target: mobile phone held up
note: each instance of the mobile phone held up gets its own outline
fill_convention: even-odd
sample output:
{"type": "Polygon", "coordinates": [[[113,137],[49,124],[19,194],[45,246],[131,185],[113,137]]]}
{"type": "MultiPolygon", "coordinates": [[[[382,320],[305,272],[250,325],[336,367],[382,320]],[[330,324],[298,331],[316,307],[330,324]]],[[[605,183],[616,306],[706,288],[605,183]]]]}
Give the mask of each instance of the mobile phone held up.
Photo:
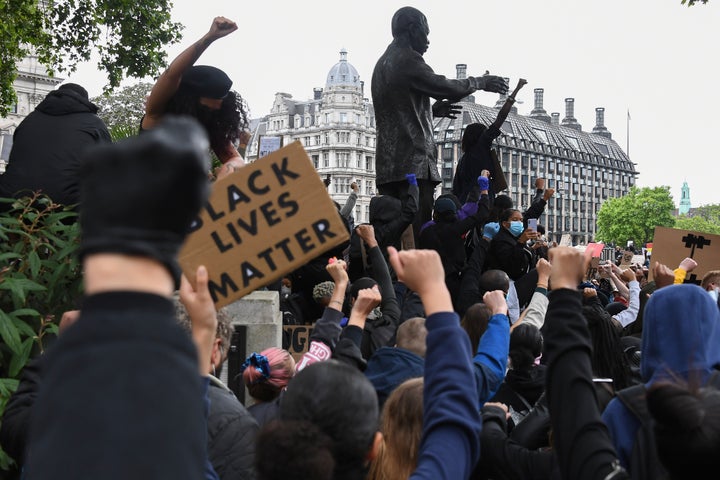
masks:
{"type": "Polygon", "coordinates": [[[533,218],[529,218],[531,219],[528,219],[528,228],[536,232],[537,230],[537,219],[533,218]]]}

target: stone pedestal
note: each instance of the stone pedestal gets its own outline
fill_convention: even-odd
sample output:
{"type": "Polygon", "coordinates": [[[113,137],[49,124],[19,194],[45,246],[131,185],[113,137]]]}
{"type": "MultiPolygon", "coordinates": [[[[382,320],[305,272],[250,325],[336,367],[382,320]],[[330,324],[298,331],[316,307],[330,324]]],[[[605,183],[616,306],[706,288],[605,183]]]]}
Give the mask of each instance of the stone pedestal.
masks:
{"type": "Polygon", "coordinates": [[[252,292],[241,299],[222,308],[230,315],[235,330],[227,360],[220,379],[233,390],[239,399],[247,406],[253,403],[246,390],[239,374],[242,363],[253,352],[259,352],[270,347],[282,347],[282,314],[280,310],[279,292],[269,290],[252,292]]]}

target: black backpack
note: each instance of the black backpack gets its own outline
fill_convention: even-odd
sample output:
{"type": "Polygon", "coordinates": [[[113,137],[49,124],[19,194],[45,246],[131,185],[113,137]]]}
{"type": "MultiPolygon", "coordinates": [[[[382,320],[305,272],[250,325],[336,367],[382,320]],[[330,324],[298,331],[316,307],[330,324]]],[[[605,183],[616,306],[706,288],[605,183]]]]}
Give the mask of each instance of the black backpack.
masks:
{"type": "MultiPolygon", "coordinates": [[[[644,384],[639,384],[616,392],[616,395],[622,402],[640,421],[641,425],[638,429],[632,449],[629,468],[629,472],[633,480],[666,480],[670,478],[660,461],[656,449],[654,433],[654,421],[647,408],[646,395],[646,388],[644,384]]],[[[716,371],[711,376],[706,385],[720,389],[720,371],[716,371]]]]}

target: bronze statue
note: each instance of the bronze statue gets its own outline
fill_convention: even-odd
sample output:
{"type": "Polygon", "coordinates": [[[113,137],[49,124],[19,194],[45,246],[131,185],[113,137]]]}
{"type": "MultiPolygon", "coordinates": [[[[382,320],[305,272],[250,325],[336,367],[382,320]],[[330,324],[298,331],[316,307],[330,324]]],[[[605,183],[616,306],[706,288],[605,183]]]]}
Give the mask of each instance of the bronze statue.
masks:
{"type": "Polygon", "coordinates": [[[502,77],[487,74],[481,77],[469,77],[465,79],[449,79],[436,73],[425,62],[422,56],[427,49],[429,29],[427,20],[423,13],[412,7],[403,7],[394,14],[391,24],[393,40],[376,64],[372,79],[372,95],[377,126],[376,167],[376,182],[379,193],[401,198],[409,186],[405,174],[415,174],[420,192],[420,208],[413,225],[416,239],[423,223],[431,219],[434,188],[441,180],[436,164],[436,148],[433,135],[432,117],[455,117],[460,111],[460,106],[454,103],[477,90],[501,93],[507,93],[507,85],[502,77]],[[437,101],[431,106],[430,97],[437,101]]]}

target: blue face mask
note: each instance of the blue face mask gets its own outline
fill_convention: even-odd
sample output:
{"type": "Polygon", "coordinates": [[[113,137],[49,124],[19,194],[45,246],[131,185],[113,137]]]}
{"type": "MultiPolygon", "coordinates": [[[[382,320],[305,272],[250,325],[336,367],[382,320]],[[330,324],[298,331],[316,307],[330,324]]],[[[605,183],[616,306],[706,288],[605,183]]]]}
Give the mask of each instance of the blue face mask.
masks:
{"type": "Polygon", "coordinates": [[[523,233],[524,229],[523,222],[521,221],[511,221],[510,224],[509,230],[513,236],[517,238],[518,237],[523,233]]]}

